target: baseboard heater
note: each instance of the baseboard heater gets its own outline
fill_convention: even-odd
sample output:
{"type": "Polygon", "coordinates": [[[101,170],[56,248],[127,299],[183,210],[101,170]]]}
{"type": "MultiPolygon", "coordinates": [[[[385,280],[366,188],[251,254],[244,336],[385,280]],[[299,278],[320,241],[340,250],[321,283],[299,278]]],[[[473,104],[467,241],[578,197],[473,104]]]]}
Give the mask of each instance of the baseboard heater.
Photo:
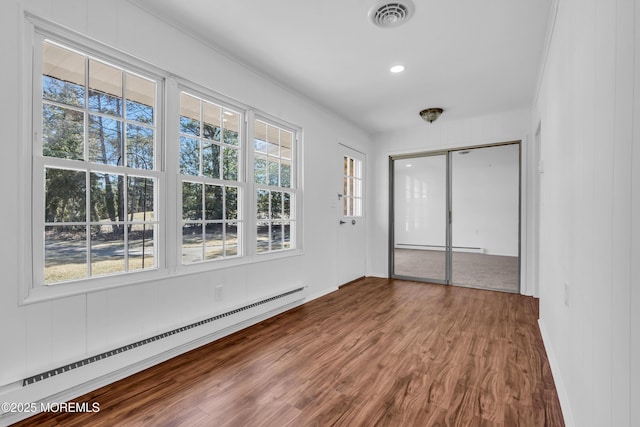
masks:
{"type": "Polygon", "coordinates": [[[169,331],[105,352],[44,372],[24,379],[22,385],[26,386],[68,371],[87,365],[136,348],[197,327],[250,309],[293,294],[304,291],[304,286],[290,291],[223,313],[214,316],[173,330],[169,331]]]}
{"type": "MultiPolygon", "coordinates": [[[[396,249],[406,249],[421,250],[442,251],[446,251],[446,246],[438,245],[426,245],[416,244],[396,243],[395,246],[396,249]]],[[[482,254],[485,253],[485,249],[478,247],[453,246],[452,249],[455,252],[480,253],[482,254]]]]}

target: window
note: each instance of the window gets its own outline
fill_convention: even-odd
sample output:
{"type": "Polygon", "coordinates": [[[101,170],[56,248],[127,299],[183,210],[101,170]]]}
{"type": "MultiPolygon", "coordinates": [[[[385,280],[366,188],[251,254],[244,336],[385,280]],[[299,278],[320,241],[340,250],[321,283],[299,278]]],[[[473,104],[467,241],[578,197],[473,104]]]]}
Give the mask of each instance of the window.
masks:
{"type": "Polygon", "coordinates": [[[295,135],[294,131],[257,118],[254,125],[254,178],[256,193],[256,253],[265,253],[296,248],[296,227],[295,204],[296,200],[295,169],[295,135]]]}
{"type": "Polygon", "coordinates": [[[363,215],[362,208],[362,178],[362,161],[348,156],[344,156],[343,163],[344,170],[343,207],[343,215],[346,217],[360,217],[363,215]]]}
{"type": "Polygon", "coordinates": [[[34,301],[157,278],[255,261],[257,254],[280,253],[301,248],[295,228],[303,216],[295,208],[302,198],[297,183],[297,139],[300,129],[210,91],[103,45],[48,23],[29,21],[25,57],[31,61],[34,79],[24,79],[24,91],[31,94],[32,115],[25,120],[24,130],[34,138],[24,148],[24,194],[32,194],[24,209],[32,214],[20,227],[25,243],[20,251],[24,264],[24,301],[34,301]],[[174,112],[165,127],[163,109],[174,112]]]}
{"type": "Polygon", "coordinates": [[[182,92],[180,98],[180,173],[182,197],[182,263],[187,264],[216,259],[236,257],[242,254],[242,229],[243,219],[239,211],[243,187],[239,179],[242,175],[241,164],[241,114],[231,109],[197,96],[182,92]]]}
{"type": "Polygon", "coordinates": [[[35,233],[35,249],[44,251],[34,262],[42,262],[41,270],[35,272],[36,282],[50,284],[157,268],[158,234],[157,194],[159,184],[157,136],[158,120],[158,81],[96,57],[68,48],[42,37],[35,50],[41,58],[40,88],[34,96],[38,101],[34,103],[34,127],[39,138],[34,138],[34,206],[34,220],[43,233],[35,233]]]}

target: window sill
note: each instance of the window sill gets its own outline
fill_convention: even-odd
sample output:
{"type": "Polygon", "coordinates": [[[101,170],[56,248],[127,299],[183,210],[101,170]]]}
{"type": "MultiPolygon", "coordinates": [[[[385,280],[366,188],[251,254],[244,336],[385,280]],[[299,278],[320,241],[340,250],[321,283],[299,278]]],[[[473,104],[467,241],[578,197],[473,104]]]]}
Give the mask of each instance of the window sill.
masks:
{"type": "Polygon", "coordinates": [[[172,272],[168,269],[161,269],[150,271],[143,271],[119,275],[87,279],[75,282],[41,286],[29,289],[21,300],[19,305],[27,305],[112,289],[125,286],[133,286],[155,281],[172,279],[251,264],[266,262],[303,255],[302,249],[293,249],[255,255],[251,257],[247,256],[237,258],[186,265],[180,265],[172,272]]]}
{"type": "Polygon", "coordinates": [[[288,250],[258,254],[251,256],[245,256],[236,258],[232,258],[214,261],[206,261],[185,265],[178,266],[175,275],[185,275],[217,270],[257,263],[262,262],[266,262],[279,259],[292,257],[302,255],[303,251],[300,249],[294,249],[288,250]]]}
{"type": "Polygon", "coordinates": [[[119,287],[139,284],[170,277],[169,271],[165,269],[158,269],[150,271],[145,271],[116,275],[106,276],[65,283],[38,286],[28,289],[24,298],[22,298],[20,305],[25,305],[90,293],[102,291],[119,287]]]}

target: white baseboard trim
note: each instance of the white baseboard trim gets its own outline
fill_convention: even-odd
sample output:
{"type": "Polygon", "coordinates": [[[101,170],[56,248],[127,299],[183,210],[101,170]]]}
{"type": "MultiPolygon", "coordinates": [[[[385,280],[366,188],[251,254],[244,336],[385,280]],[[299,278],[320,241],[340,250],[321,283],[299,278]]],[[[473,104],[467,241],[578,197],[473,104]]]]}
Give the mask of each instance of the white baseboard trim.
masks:
{"type": "Polygon", "coordinates": [[[336,287],[331,287],[333,288],[328,288],[321,291],[312,295],[307,296],[305,300],[304,301],[305,303],[329,294],[334,292],[338,290],[340,288],[336,287]]]}
{"type": "Polygon", "coordinates": [[[566,427],[575,427],[575,422],[572,413],[568,394],[562,378],[561,371],[546,328],[542,319],[538,319],[539,327],[549,363],[559,400],[565,424],[566,427]]]}

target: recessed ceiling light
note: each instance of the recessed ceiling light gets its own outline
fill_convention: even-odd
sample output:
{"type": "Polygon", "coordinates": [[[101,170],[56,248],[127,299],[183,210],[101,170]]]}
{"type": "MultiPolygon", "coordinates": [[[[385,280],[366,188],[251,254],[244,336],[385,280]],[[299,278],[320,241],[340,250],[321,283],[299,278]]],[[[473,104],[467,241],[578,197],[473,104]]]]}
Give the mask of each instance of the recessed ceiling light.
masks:
{"type": "Polygon", "coordinates": [[[390,68],[390,72],[395,73],[400,73],[404,71],[405,70],[405,66],[403,65],[395,65],[390,68]]]}

